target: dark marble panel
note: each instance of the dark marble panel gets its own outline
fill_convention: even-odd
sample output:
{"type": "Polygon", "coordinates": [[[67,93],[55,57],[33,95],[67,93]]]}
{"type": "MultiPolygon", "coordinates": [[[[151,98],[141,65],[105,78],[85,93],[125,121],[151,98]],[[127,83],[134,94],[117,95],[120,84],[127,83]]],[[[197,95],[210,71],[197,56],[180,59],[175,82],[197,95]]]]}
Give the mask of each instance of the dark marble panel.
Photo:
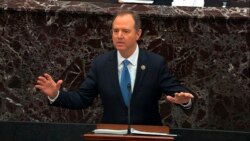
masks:
{"type": "Polygon", "coordinates": [[[115,4],[109,3],[91,2],[69,1],[65,1],[53,0],[49,1],[45,0],[31,0],[33,1],[27,0],[6,0],[4,1],[0,1],[0,8],[5,10],[28,11],[42,11],[48,13],[52,12],[53,13],[69,13],[80,14],[84,13],[93,14],[99,14],[97,15],[104,14],[113,15],[118,9],[128,8],[132,10],[138,11],[141,15],[151,16],[164,17],[184,17],[191,18],[189,17],[200,18],[215,18],[230,19],[249,18],[249,12],[250,10],[248,6],[244,8],[234,7],[230,8],[210,7],[202,8],[192,7],[172,7],[161,5],[152,5],[130,4],[115,4]]]}
{"type": "MultiPolygon", "coordinates": [[[[34,89],[34,84],[37,76],[48,71],[56,80],[64,79],[63,90],[75,90],[84,79],[94,57],[105,52],[113,49],[110,32],[112,15],[121,5],[105,5],[98,3],[94,4],[77,2],[60,2],[52,1],[45,3],[37,1],[22,3],[15,0],[11,2],[0,2],[0,100],[0,121],[64,122],[99,123],[102,113],[101,101],[98,97],[91,108],[76,111],[47,106],[47,98],[34,89]]],[[[250,30],[249,8],[242,9],[238,8],[222,9],[204,8],[174,8],[162,6],[124,5],[128,8],[136,9],[142,15],[143,29],[142,37],[139,43],[141,47],[164,56],[168,62],[169,67],[180,81],[194,92],[196,96],[193,110],[186,112],[179,107],[168,103],[164,100],[160,101],[161,112],[164,123],[172,127],[199,128],[250,131],[250,109],[249,105],[250,97],[250,78],[249,58],[250,30]]]]}

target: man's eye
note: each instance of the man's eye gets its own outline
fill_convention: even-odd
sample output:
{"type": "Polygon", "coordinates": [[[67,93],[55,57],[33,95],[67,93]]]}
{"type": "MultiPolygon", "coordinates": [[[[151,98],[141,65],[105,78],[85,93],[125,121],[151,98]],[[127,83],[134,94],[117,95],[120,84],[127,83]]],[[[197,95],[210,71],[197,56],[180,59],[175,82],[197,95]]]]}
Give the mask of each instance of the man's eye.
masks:
{"type": "Polygon", "coordinates": [[[129,33],[129,30],[124,30],[124,33],[129,33]]]}

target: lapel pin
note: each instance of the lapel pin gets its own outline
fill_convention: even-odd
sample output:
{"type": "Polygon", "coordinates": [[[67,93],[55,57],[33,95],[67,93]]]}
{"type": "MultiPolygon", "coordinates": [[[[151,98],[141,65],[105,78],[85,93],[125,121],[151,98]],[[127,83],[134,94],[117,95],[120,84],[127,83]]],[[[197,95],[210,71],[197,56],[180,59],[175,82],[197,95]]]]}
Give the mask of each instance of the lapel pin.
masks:
{"type": "Polygon", "coordinates": [[[141,65],[141,70],[145,70],[146,68],[146,66],[145,65],[141,65]]]}

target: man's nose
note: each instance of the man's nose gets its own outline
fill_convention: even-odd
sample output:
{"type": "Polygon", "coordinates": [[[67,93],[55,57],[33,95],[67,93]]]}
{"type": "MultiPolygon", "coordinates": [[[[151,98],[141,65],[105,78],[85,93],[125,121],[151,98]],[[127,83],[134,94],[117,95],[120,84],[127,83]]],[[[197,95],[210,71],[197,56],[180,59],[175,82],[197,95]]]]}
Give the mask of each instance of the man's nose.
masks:
{"type": "Polygon", "coordinates": [[[120,31],[118,33],[118,38],[123,38],[123,33],[124,32],[120,31]]]}

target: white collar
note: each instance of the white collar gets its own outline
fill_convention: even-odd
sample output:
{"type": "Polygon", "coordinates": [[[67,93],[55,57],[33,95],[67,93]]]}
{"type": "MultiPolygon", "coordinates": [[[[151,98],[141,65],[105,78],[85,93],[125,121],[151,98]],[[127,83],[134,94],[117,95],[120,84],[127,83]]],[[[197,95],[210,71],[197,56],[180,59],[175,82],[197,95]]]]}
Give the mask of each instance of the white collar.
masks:
{"type": "Polygon", "coordinates": [[[117,51],[118,65],[118,66],[122,64],[122,62],[126,59],[130,61],[131,65],[136,66],[137,64],[137,62],[139,54],[139,50],[138,43],[136,47],[136,48],[133,54],[127,58],[122,57],[119,51],[117,51]]]}

